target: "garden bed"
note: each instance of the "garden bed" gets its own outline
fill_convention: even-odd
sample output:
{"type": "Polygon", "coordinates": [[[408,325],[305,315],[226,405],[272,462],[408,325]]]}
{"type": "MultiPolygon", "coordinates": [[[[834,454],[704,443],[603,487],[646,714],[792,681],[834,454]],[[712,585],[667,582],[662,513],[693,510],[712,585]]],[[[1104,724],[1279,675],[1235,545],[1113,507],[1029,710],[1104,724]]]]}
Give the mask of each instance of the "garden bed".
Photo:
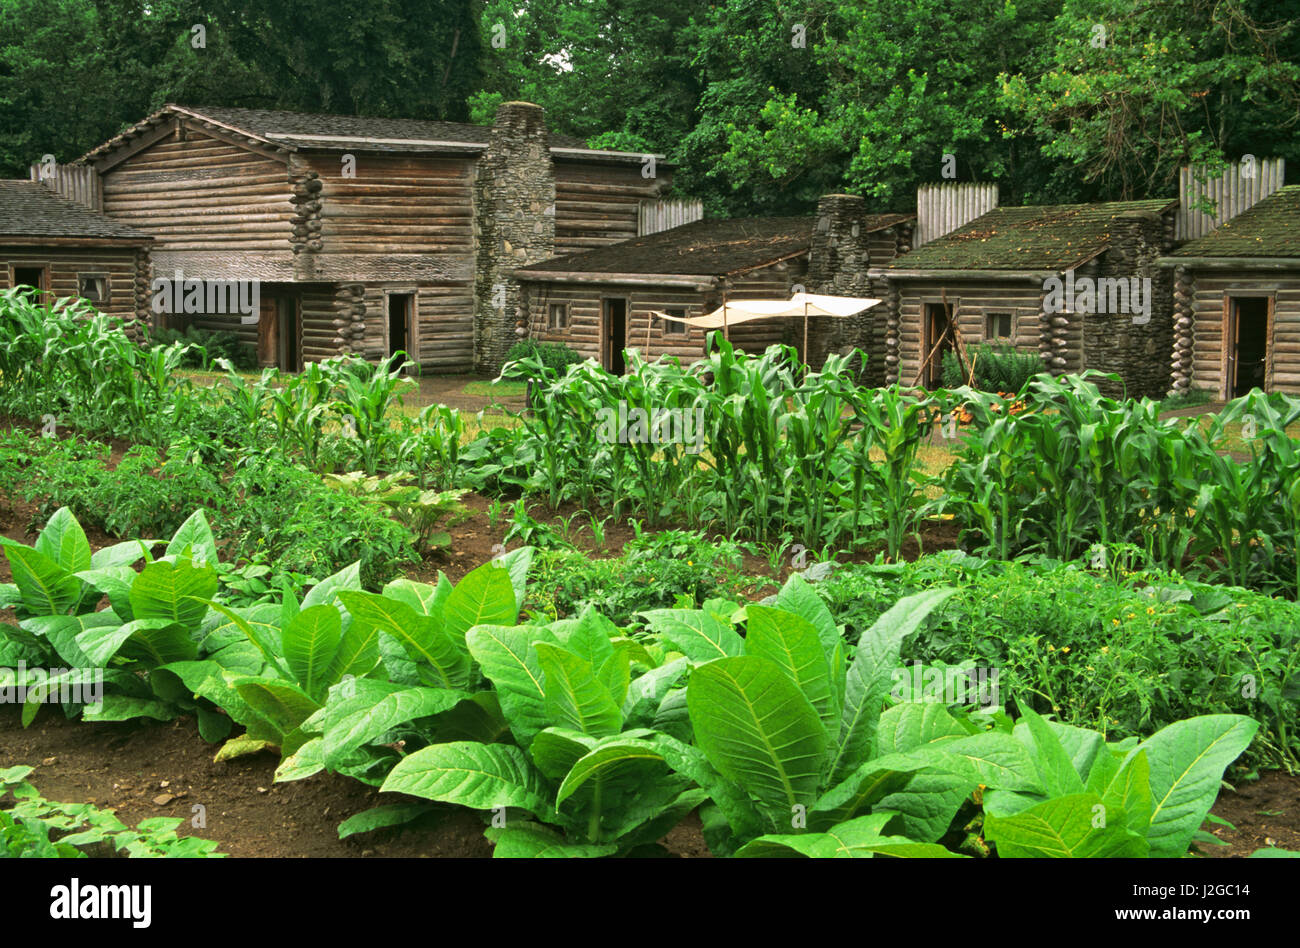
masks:
{"type": "MultiPolygon", "coordinates": [[[[110,807],[130,826],[147,817],[172,816],[185,819],[179,832],[219,841],[221,851],[237,857],[489,857],[493,846],[483,837],[483,820],[471,811],[450,807],[425,824],[338,839],[337,826],[342,821],[375,805],[393,802],[392,797],[337,774],[319,774],[308,780],[274,784],[277,756],[267,753],[215,763],[213,746],[202,740],[191,717],[168,723],[143,721],[114,724],[85,724],[45,710],[27,730],[20,727],[18,708],[0,706],[0,769],[24,763],[37,766],[30,779],[47,798],[110,807]],[[208,825],[200,829],[189,826],[195,803],[205,806],[208,825]]],[[[1202,848],[1211,857],[1242,857],[1267,846],[1300,851],[1300,777],[1268,770],[1256,781],[1238,783],[1235,792],[1224,791],[1211,812],[1233,824],[1236,830],[1210,823],[1207,828],[1228,845],[1202,848]]],[[[708,857],[697,816],[693,813],[661,841],[671,856],[708,857]]]]}

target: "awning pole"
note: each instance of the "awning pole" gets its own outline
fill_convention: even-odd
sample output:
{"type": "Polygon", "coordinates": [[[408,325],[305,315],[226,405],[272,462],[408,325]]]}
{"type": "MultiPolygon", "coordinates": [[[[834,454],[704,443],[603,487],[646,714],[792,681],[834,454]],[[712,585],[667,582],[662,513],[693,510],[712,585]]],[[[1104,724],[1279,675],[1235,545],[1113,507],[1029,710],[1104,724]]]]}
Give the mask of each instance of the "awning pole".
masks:
{"type": "Polygon", "coordinates": [[[808,303],[805,297],[804,308],[804,322],[803,359],[806,368],[810,369],[810,365],[808,351],[808,303]]]}

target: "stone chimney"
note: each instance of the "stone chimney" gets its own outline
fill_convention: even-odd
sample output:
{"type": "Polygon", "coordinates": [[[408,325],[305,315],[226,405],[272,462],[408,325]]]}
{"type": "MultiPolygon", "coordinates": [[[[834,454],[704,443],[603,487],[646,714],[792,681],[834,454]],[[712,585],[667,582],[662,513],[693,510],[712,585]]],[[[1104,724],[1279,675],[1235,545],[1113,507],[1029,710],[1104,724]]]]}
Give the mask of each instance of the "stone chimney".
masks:
{"type": "Polygon", "coordinates": [[[543,108],[527,102],[505,102],[499,107],[486,150],[478,160],[473,192],[475,277],[474,310],[474,364],[477,371],[492,373],[500,367],[508,350],[520,337],[515,330],[525,322],[519,283],[508,274],[516,269],[553,256],[555,228],[555,180],[543,108]]]}
{"type": "MultiPolygon", "coordinates": [[[[872,234],[867,230],[868,206],[861,196],[829,193],[819,200],[811,246],[806,289],[810,292],[833,295],[882,298],[884,280],[873,286],[867,270],[910,249],[911,222],[904,222],[875,235],[877,259],[872,259],[872,234]]],[[[869,354],[863,382],[877,386],[884,383],[885,308],[883,303],[862,314],[846,319],[822,318],[814,321],[809,343],[809,364],[819,367],[831,353],[860,347],[869,354]]]]}
{"type": "MultiPolygon", "coordinates": [[[[1171,388],[1171,367],[1168,355],[1174,347],[1174,272],[1156,265],[1156,260],[1173,248],[1174,213],[1145,210],[1129,210],[1117,214],[1112,224],[1110,246],[1091,275],[1100,280],[1121,280],[1144,288],[1150,279],[1150,298],[1144,300],[1150,311],[1144,315],[1129,313],[1092,313],[1084,320],[1083,345],[1087,368],[1120,375],[1127,381],[1123,386],[1101,380],[1097,384],[1104,395],[1163,398],[1171,388]]],[[[1130,309],[1138,302],[1130,299],[1130,309]]]]}

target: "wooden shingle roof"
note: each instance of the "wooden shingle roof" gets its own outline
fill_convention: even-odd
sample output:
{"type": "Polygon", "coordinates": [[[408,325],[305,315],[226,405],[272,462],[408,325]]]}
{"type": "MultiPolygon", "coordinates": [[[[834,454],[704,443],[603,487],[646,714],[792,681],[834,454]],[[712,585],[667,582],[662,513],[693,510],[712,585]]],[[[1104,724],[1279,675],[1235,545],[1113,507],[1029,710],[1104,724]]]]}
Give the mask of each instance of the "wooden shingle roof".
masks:
{"type": "Polygon", "coordinates": [[[881,269],[887,277],[889,270],[1039,270],[1060,272],[1082,264],[1107,249],[1117,219],[1134,214],[1165,214],[1177,206],[1177,200],[1151,200],[1067,205],[996,208],[958,229],[896,259],[881,269]]]}
{"type": "MultiPolygon", "coordinates": [[[[452,142],[486,146],[491,131],[491,127],[440,121],[306,113],[287,111],[215,107],[201,107],[193,110],[229,126],[247,130],[273,141],[301,144],[318,144],[323,141],[362,138],[388,140],[387,148],[396,148],[396,143],[402,140],[413,141],[452,142]]],[[[549,136],[551,147],[585,148],[585,143],[579,139],[553,133],[549,136]]]]}
{"type": "MultiPolygon", "coordinates": [[[[758,267],[807,252],[810,248],[816,219],[812,217],[775,217],[698,221],[590,251],[553,258],[522,268],[529,272],[668,274],[719,276],[758,267]]],[[[909,219],[911,215],[890,214],[871,217],[864,223],[867,231],[878,230],[909,219]]]]}
{"type": "Polygon", "coordinates": [[[1281,188],[1205,236],[1188,242],[1169,257],[1280,258],[1300,258],[1300,185],[1289,185],[1281,188]]]}
{"type": "Polygon", "coordinates": [[[142,245],[152,241],[149,236],[103,214],[62,197],[38,182],[19,179],[0,179],[0,239],[10,243],[15,239],[46,240],[56,238],[78,238],[98,240],[134,241],[142,245]]]}
{"type": "MultiPolygon", "coordinates": [[[[479,152],[488,145],[493,127],[441,121],[218,107],[194,107],[169,104],[83,155],[77,162],[95,161],[127,143],[176,118],[212,124],[237,135],[245,136],[284,151],[355,151],[405,153],[479,152]]],[[[551,133],[548,140],[551,149],[566,152],[565,157],[596,159],[641,159],[639,155],[588,148],[582,140],[570,136],[551,133]]],[[[661,156],[656,156],[660,165],[671,165],[661,156]]]]}

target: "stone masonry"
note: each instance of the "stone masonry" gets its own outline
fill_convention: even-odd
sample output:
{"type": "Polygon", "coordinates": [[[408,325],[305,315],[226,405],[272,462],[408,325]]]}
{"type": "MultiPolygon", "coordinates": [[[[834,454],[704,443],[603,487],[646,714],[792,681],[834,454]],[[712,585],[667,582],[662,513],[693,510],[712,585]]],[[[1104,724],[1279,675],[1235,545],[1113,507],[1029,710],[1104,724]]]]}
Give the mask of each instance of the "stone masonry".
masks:
{"type": "Polygon", "coordinates": [[[1116,278],[1127,280],[1132,277],[1151,279],[1150,319],[1142,324],[1134,323],[1132,313],[1089,313],[1084,323],[1084,363],[1087,368],[1121,375],[1128,384],[1098,383],[1107,395],[1162,398],[1171,390],[1170,354],[1174,344],[1173,274],[1169,269],[1156,267],[1155,260],[1173,246],[1172,217],[1151,212],[1129,211],[1115,219],[1111,246],[1101,259],[1096,275],[1099,279],[1116,278]]]}
{"type": "MultiPolygon", "coordinates": [[[[843,296],[883,298],[884,281],[874,286],[867,274],[869,267],[880,262],[871,260],[871,236],[864,225],[868,215],[867,202],[860,196],[845,194],[828,194],[819,199],[805,285],[809,292],[843,296]]],[[[848,319],[823,318],[813,321],[809,345],[810,365],[820,366],[830,354],[860,348],[867,352],[868,359],[863,380],[868,385],[882,385],[885,379],[885,308],[883,304],[848,319]]],[[[910,229],[901,227],[904,244],[897,252],[906,252],[910,229]]]]}
{"type": "Polygon", "coordinates": [[[505,102],[499,107],[487,148],[478,161],[473,191],[475,227],[474,364],[477,371],[488,372],[501,365],[508,350],[520,337],[515,330],[526,323],[520,284],[508,274],[515,269],[553,256],[555,228],[555,181],[543,108],[527,102],[505,102]]]}

